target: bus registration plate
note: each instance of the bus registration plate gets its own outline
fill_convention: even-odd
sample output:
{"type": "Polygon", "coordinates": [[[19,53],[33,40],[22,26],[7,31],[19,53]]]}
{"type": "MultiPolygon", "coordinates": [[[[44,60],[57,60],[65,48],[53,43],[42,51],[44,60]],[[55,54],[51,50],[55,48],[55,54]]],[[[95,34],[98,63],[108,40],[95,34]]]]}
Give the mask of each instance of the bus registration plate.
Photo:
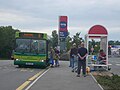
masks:
{"type": "Polygon", "coordinates": [[[32,63],[26,63],[26,65],[35,65],[32,63]]]}

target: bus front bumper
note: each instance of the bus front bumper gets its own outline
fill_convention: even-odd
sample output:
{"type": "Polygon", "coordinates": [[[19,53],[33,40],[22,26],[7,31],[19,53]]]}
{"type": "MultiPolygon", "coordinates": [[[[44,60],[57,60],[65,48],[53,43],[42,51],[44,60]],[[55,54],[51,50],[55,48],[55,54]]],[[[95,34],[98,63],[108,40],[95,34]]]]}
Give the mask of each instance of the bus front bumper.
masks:
{"type": "Polygon", "coordinates": [[[14,61],[14,65],[23,66],[33,66],[37,67],[44,68],[47,66],[45,62],[40,62],[28,61],[15,60],[14,61]]]}

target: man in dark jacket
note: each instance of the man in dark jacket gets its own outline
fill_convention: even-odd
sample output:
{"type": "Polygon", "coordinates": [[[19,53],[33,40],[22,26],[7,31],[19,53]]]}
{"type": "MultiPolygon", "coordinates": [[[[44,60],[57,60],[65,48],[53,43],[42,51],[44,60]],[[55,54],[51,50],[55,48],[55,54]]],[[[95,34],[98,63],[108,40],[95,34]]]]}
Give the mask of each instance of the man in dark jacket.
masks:
{"type": "Polygon", "coordinates": [[[74,71],[77,67],[76,63],[77,65],[77,52],[78,50],[75,43],[73,44],[73,48],[71,48],[70,53],[70,58],[71,62],[72,72],[74,72],[74,71]]]}
{"type": "Polygon", "coordinates": [[[84,48],[84,43],[81,43],[81,46],[78,50],[78,68],[77,77],[80,77],[81,69],[82,66],[82,69],[84,77],[86,76],[86,60],[87,54],[87,50],[88,49],[84,48]]]}

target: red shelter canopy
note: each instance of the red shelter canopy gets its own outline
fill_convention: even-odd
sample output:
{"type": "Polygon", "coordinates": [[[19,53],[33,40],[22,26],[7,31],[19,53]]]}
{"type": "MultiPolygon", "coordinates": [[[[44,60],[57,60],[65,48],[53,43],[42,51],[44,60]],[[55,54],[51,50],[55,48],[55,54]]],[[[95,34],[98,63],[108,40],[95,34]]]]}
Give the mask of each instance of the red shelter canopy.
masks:
{"type": "Polygon", "coordinates": [[[107,35],[108,33],[105,27],[104,27],[100,25],[96,25],[92,27],[91,27],[88,33],[89,34],[102,34],[107,35]]]}

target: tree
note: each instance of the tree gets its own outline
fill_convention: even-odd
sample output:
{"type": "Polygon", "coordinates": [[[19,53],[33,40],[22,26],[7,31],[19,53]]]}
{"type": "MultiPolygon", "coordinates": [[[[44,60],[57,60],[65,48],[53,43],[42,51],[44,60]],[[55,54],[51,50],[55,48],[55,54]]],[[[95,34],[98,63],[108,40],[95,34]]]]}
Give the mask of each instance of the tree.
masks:
{"type": "Polygon", "coordinates": [[[6,26],[1,26],[0,29],[0,57],[3,58],[10,58],[12,53],[13,48],[14,50],[15,44],[15,33],[16,31],[11,27],[13,26],[8,26],[4,27],[6,26]]]}
{"type": "Polygon", "coordinates": [[[110,45],[115,45],[114,41],[111,40],[107,43],[110,45]]]}
{"type": "Polygon", "coordinates": [[[80,43],[84,41],[80,36],[81,32],[79,34],[77,31],[76,35],[73,36],[73,42],[71,43],[76,43],[77,47],[81,44],[80,43]]]}
{"type": "Polygon", "coordinates": [[[118,40],[116,41],[111,40],[107,43],[110,45],[120,45],[120,42],[118,40]]]}
{"type": "Polygon", "coordinates": [[[52,43],[53,48],[58,46],[58,35],[56,30],[52,31],[52,41],[51,39],[52,43]]]}
{"type": "Polygon", "coordinates": [[[68,35],[66,39],[66,43],[67,49],[68,50],[71,48],[73,43],[77,43],[76,44],[78,48],[82,41],[83,42],[85,41],[81,38],[83,37],[80,37],[80,33],[77,32],[73,37],[70,37],[68,33],[68,35]]]}
{"type": "Polygon", "coordinates": [[[52,44],[52,36],[49,36],[48,34],[48,51],[50,51],[50,48],[53,47],[52,44]]]}
{"type": "Polygon", "coordinates": [[[70,49],[72,45],[72,38],[68,35],[66,39],[66,43],[67,51],[70,50],[70,49]]]}
{"type": "Polygon", "coordinates": [[[117,45],[120,45],[120,42],[118,40],[114,43],[117,45]]]}

